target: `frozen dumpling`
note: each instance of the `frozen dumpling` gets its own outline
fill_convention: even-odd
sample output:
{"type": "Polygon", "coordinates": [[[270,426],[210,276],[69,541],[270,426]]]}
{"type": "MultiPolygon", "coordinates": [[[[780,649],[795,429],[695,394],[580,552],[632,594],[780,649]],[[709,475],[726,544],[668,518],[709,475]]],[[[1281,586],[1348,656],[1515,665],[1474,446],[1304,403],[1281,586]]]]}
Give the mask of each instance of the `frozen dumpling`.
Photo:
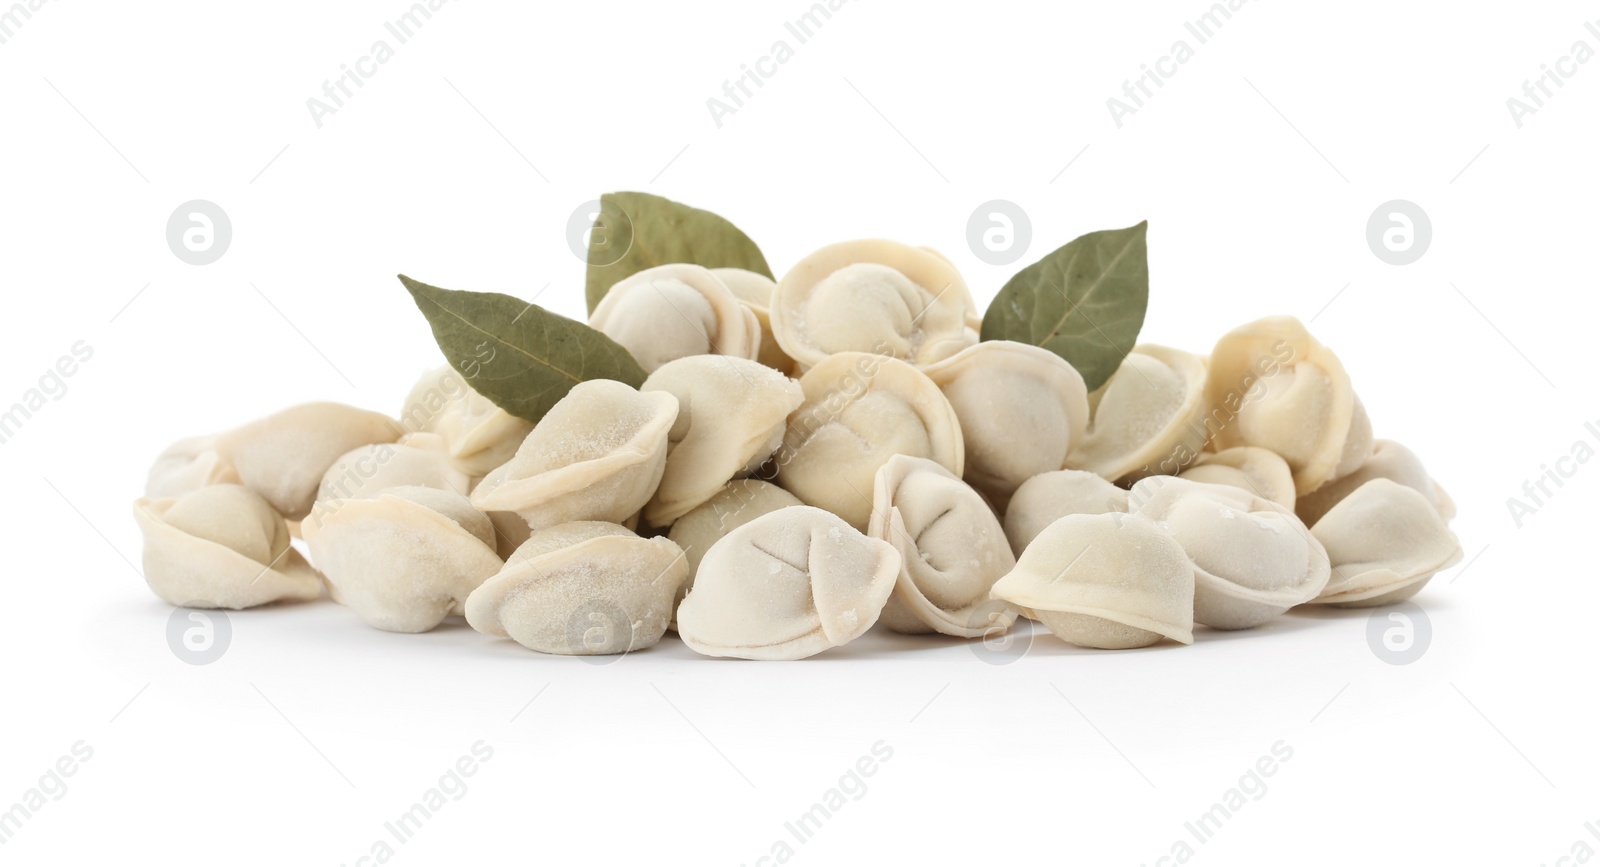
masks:
{"type": "MultiPolygon", "coordinates": [[[[684,550],[688,563],[688,579],[678,593],[679,603],[691,588],[701,560],[712,545],[730,532],[759,517],[782,508],[803,505],[800,500],[776,485],[756,479],[738,479],[727,484],[721,491],[674,522],[667,537],[684,550]]],[[[676,628],[675,617],[671,628],[676,628]]]]}
{"type": "Polygon", "coordinates": [[[666,264],[640,271],[612,285],[590,317],[590,324],[628,350],[648,374],[669,361],[695,355],[714,354],[756,360],[762,334],[755,314],[736,299],[724,283],[706,268],[690,264],[666,264]]]}
{"type": "Polygon", "coordinates": [[[1179,474],[1180,478],[1198,482],[1229,485],[1243,489],[1291,509],[1296,508],[1296,494],[1293,476],[1286,462],[1275,453],[1260,447],[1242,446],[1215,452],[1203,452],[1194,465],[1179,474]]]}
{"type": "Polygon", "coordinates": [[[1128,491],[1092,472],[1077,470],[1059,470],[1033,477],[1018,488],[1007,505],[1003,525],[1014,554],[1019,556],[1044,529],[1068,514],[1102,514],[1128,511],[1128,491]]]}
{"type": "Polygon", "coordinates": [[[969,293],[961,275],[947,259],[928,250],[885,240],[836,242],[803,258],[780,279],[770,312],[772,332],[785,351],[804,371],[835,352],[867,352],[889,356],[921,366],[949,358],[973,342],[966,329],[969,293]]]}
{"type": "Polygon", "coordinates": [[[1002,576],[1013,570],[1016,561],[999,521],[981,495],[941,465],[926,459],[895,455],[877,472],[874,489],[874,505],[867,534],[892,544],[900,554],[902,564],[894,590],[879,619],[887,628],[904,633],[938,632],[959,637],[980,637],[1009,628],[1017,614],[990,606],[990,588],[1002,576]]]}
{"type": "Polygon", "coordinates": [[[324,476],[318,491],[317,500],[365,498],[392,487],[431,487],[465,496],[470,489],[471,478],[451,462],[444,439],[437,434],[416,433],[407,435],[398,442],[362,446],[337,459],[324,476]]]}
{"type": "Polygon", "coordinates": [[[895,453],[932,459],[959,476],[964,468],[964,449],[961,428],[951,405],[931,379],[905,362],[871,353],[845,352],[826,357],[800,379],[806,401],[790,416],[782,447],[777,456],[777,483],[807,503],[835,513],[859,530],[865,528],[872,509],[871,494],[875,472],[895,453]]]}
{"type": "Polygon", "coordinates": [[[641,509],[655,493],[666,465],[668,434],[678,414],[678,402],[671,394],[659,391],[641,392],[613,380],[590,380],[574,386],[540,421],[512,459],[489,474],[472,492],[472,503],[484,511],[514,511],[535,530],[573,521],[603,521],[622,524],[641,509]]]}
{"type": "Polygon", "coordinates": [[[1292,607],[1317,597],[1327,585],[1330,571],[1328,554],[1288,507],[1237,487],[1156,475],[1136,483],[1129,494],[1135,513],[1156,523],[1180,544],[1195,566],[1194,621],[1219,629],[1246,629],[1265,623],[1292,607]]]}
{"type": "Polygon", "coordinates": [[[1457,563],[1463,554],[1460,544],[1433,503],[1414,489],[1383,477],[1367,482],[1333,506],[1310,530],[1326,549],[1332,565],[1332,578],[1315,603],[1355,607],[1379,606],[1408,598],[1420,590],[1434,574],[1457,563]]]}
{"type": "Polygon", "coordinates": [[[292,407],[219,436],[214,447],[218,455],[236,469],[241,483],[262,495],[286,519],[300,521],[310,512],[323,477],[337,459],[362,445],[395,442],[404,432],[398,422],[384,415],[337,403],[311,403],[292,407]]]}
{"type": "Polygon", "coordinates": [[[1216,424],[1212,445],[1219,451],[1239,446],[1259,446],[1279,454],[1290,466],[1299,496],[1315,490],[1328,481],[1361,466],[1373,447],[1370,423],[1355,396],[1348,374],[1333,352],[1316,340],[1298,319],[1278,315],[1236,328],[1220,339],[1210,358],[1209,399],[1225,423],[1216,424]]]}
{"type": "Polygon", "coordinates": [[[508,560],[503,569],[476,589],[466,602],[466,618],[473,628],[486,634],[508,637],[533,650],[557,655],[599,655],[631,652],[657,644],[666,629],[677,592],[687,578],[688,566],[682,550],[665,538],[644,539],[616,523],[574,521],[535,532],[508,560]]]}
{"type": "Polygon", "coordinates": [[[406,401],[400,420],[408,431],[434,433],[443,438],[448,456],[457,469],[473,478],[480,478],[511,458],[533,427],[532,423],[508,413],[472,388],[463,375],[448,365],[425,374],[413,388],[406,401]]]}
{"type": "Polygon", "coordinates": [[[1048,526],[1021,555],[1015,569],[997,582],[992,590],[994,597],[1028,610],[1059,638],[1081,646],[1108,649],[1146,647],[1168,638],[1183,644],[1193,643],[1194,568],[1181,545],[1153,523],[1141,517],[1114,513],[1099,515],[1069,515],[1048,526]]]}
{"type": "Polygon", "coordinates": [[[219,483],[197,489],[179,498],[140,499],[134,503],[134,516],[144,536],[143,573],[151,589],[167,603],[186,607],[241,609],[281,600],[310,600],[323,596],[323,581],[290,544],[288,525],[263,497],[238,484],[219,483]]]}
{"type": "Polygon", "coordinates": [[[1146,343],[1133,349],[1106,383],[1090,397],[1092,413],[1089,429],[1067,458],[1067,467],[1094,472],[1112,481],[1136,479],[1155,474],[1175,474],[1197,459],[1209,435],[1206,425],[1206,361],[1198,355],[1146,343]]]}
{"type": "Polygon", "coordinates": [[[1313,525],[1336,504],[1374,478],[1385,478],[1416,490],[1432,503],[1447,523],[1456,516],[1455,503],[1430,475],[1417,455],[1399,443],[1387,440],[1378,440],[1370,457],[1355,471],[1330,482],[1299,499],[1295,510],[1307,525],[1313,525]]]}
{"type": "Polygon", "coordinates": [[[660,366],[641,386],[642,393],[665,392],[677,398],[679,410],[669,432],[666,465],[657,492],[644,509],[643,518],[649,526],[665,527],[718,492],[730,479],[755,471],[782,443],[788,415],[805,399],[800,384],[774,369],[746,359],[700,355],[675,360],[660,366]]]}
{"type": "Polygon", "coordinates": [[[239,482],[237,471],[216,452],[216,436],[189,437],[174,443],[162,452],[149,471],[144,496],[152,500],[179,497],[209,485],[239,482]]]}
{"type": "Polygon", "coordinates": [[[960,423],[965,449],[965,478],[972,486],[1002,501],[1024,482],[1039,474],[1063,469],[1070,449],[1083,438],[1088,424],[1089,406],[1084,380],[1074,367],[1051,351],[1012,341],[984,341],[923,369],[950,402],[960,423]]]}
{"type": "Polygon", "coordinates": [[[678,609],[678,632],[688,647],[704,655],[750,659],[800,659],[846,643],[866,632],[877,620],[895,584],[901,559],[893,545],[863,535],[833,514],[803,505],[776,510],[737,528],[715,543],[701,561],[694,587],[678,609]]]}
{"type": "Polygon", "coordinates": [[[738,268],[712,268],[711,273],[721,280],[739,302],[754,314],[760,327],[761,338],[757,362],[789,375],[798,374],[796,363],[785,352],[772,333],[770,321],[770,309],[773,295],[776,289],[776,282],[762,274],[738,268]]]}
{"type": "Polygon", "coordinates": [[[449,615],[462,613],[462,603],[477,586],[500,569],[491,520],[459,493],[424,487],[396,487],[365,498],[321,500],[301,528],[314,561],[326,577],[335,600],[353,609],[368,625],[388,631],[412,633],[432,630],[449,615]]]}

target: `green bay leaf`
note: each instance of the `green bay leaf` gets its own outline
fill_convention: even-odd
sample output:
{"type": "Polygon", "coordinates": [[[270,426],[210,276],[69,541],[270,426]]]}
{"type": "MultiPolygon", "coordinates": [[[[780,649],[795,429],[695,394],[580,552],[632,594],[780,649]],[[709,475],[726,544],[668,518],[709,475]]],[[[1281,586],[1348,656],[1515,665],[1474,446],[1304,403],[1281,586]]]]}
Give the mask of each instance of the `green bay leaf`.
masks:
{"type": "Polygon", "coordinates": [[[595,379],[613,379],[638,388],[647,374],[627,350],[603,334],[582,323],[557,315],[529,302],[501,294],[441,289],[399,274],[399,278],[431,326],[436,342],[453,368],[461,372],[471,386],[508,413],[535,423],[578,382],[595,379]]]}
{"type": "Polygon", "coordinates": [[[1147,221],[1125,229],[1101,231],[1081,236],[1020,271],[1005,284],[985,313],[981,333],[982,340],[1009,340],[1042,347],[1062,357],[1078,370],[1090,391],[1099,388],[1115,371],[1137,341],[1147,309],[1149,282],[1146,237],[1147,221]]]}
{"type": "Polygon", "coordinates": [[[757,245],[732,223],[714,213],[650,194],[639,192],[615,192],[602,195],[600,212],[596,217],[589,239],[586,290],[588,309],[591,314],[612,285],[635,273],[661,264],[686,263],[711,268],[740,268],[773,277],[769,267],[757,245]]]}

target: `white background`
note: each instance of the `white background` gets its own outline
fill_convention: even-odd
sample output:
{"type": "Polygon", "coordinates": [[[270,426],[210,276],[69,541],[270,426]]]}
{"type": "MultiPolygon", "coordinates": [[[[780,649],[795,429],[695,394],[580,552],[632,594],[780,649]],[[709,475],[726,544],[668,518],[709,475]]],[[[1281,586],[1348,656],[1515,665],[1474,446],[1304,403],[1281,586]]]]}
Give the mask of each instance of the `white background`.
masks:
{"type": "Polygon", "coordinates": [[[7,863],[87,863],[151,852],[230,863],[351,864],[478,739],[495,750],[468,787],[395,854],[396,863],[551,861],[753,864],[784,838],[804,864],[1048,859],[1049,863],[1150,864],[1186,838],[1198,863],[1559,863],[1600,815],[1594,733],[1595,520],[1600,466],[1586,466],[1519,529],[1505,503],[1600,420],[1594,359],[1598,61],[1587,64],[1518,129],[1505,102],[1584,38],[1600,9],[1591,4],[1248,3],[1204,46],[1182,27],[1205,3],[943,4],[850,0],[803,46],[783,29],[807,7],[795,3],[449,3],[319,130],[305,102],[382,37],[404,3],[65,3],[54,0],[0,45],[0,271],[6,296],[0,406],[18,399],[77,340],[95,355],[0,451],[7,548],[0,807],[9,806],[80,739],[94,749],[68,786],[0,849],[7,863]],[[645,189],[726,214],[760,243],[776,271],[831,241],[875,235],[939,247],[986,302],[1013,271],[1081,233],[1148,220],[1153,298],[1144,338],[1204,353],[1227,328],[1272,312],[1298,315],[1342,355],[1381,435],[1412,445],[1457,500],[1466,559],[1418,596],[1433,624],[1430,650],[1411,666],[1387,666],[1367,646],[1365,612],[1290,615],[1266,628],[1122,654],[1078,651],[1043,634],[1015,665],[986,665],[961,642],[878,635],[805,662],[763,664],[702,660],[673,640],[609,666],[539,655],[454,625],[420,636],[378,633],[332,603],[236,613],[227,655],[204,668],[184,664],[166,646],[168,615],[137,574],[141,543],[128,509],[162,446],[312,398],[396,411],[410,383],[439,357],[396,272],[450,287],[512,293],[579,316],[584,272],[563,236],[573,208],[610,189],[645,189]],[[1034,245],[1016,266],[985,266],[966,248],[965,222],[979,202],[1013,200],[1032,216],[1034,245]],[[214,200],[232,217],[233,246],[209,267],[180,263],[163,238],[168,214],[189,199],[214,200]],[[1412,199],[1432,216],[1433,245],[1415,265],[1389,266],[1367,249],[1364,225],[1377,204],[1412,199]],[[894,751],[867,787],[803,846],[784,830],[880,740],[894,751]],[[1294,751],[1267,787],[1203,846],[1184,830],[1280,740],[1294,751]],[[1119,129],[1105,102],[1181,38],[1196,55],[1119,129]],[[795,55],[718,129],[705,101],[785,38],[795,55]]]}

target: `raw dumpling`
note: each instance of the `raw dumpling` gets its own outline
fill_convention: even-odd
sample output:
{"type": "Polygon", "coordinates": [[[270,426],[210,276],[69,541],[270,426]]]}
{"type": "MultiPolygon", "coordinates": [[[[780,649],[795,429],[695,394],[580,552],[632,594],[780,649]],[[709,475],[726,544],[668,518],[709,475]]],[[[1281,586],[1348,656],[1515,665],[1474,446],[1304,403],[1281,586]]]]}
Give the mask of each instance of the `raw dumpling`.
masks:
{"type": "Polygon", "coordinates": [[[668,435],[666,467],[655,495],[644,508],[643,519],[650,526],[665,527],[718,492],[732,478],[755,471],[783,442],[787,416],[805,399],[800,384],[772,368],[746,359],[700,355],[675,360],[660,366],[641,386],[642,393],[665,392],[676,397],[679,409],[668,435]]]}
{"type": "Polygon", "coordinates": [[[1279,454],[1290,466],[1299,496],[1315,490],[1328,481],[1361,466],[1372,450],[1371,424],[1357,400],[1346,371],[1333,352],[1316,340],[1297,318],[1272,316],[1237,328],[1218,341],[1210,360],[1209,399],[1228,423],[1216,425],[1212,444],[1218,451],[1239,446],[1260,446],[1279,454]]]}
{"type": "MultiPolygon", "coordinates": [[[[965,325],[969,335],[967,341],[968,345],[979,342],[983,319],[983,309],[977,306],[968,286],[963,281],[959,287],[963,293],[963,302],[966,310],[965,325]]],[[[954,263],[948,256],[938,249],[923,245],[920,249],[938,257],[954,268],[954,263]]]]}
{"type": "Polygon", "coordinates": [[[835,513],[859,530],[865,528],[872,509],[871,494],[875,473],[894,453],[932,459],[959,476],[963,471],[964,451],[961,427],[949,402],[929,378],[904,361],[868,353],[844,352],[822,359],[800,379],[806,400],[791,416],[777,460],[777,482],[806,503],[835,513]]]}
{"type": "Polygon", "coordinates": [[[1069,515],[1048,526],[1021,555],[1015,568],[992,587],[993,596],[1029,611],[1059,638],[1081,646],[1108,649],[1122,649],[1150,646],[1165,637],[1184,644],[1193,644],[1194,568],[1181,545],[1153,523],[1141,517],[1113,513],[1100,515],[1069,515]]]}
{"type": "Polygon", "coordinates": [[[174,443],[162,452],[149,471],[144,496],[151,500],[179,497],[209,485],[239,482],[237,471],[215,451],[217,436],[203,436],[187,438],[174,443]]]}
{"type": "Polygon", "coordinates": [[[424,487],[396,487],[367,498],[319,501],[301,529],[313,559],[326,577],[335,600],[353,609],[368,625],[387,631],[413,633],[431,630],[450,615],[462,613],[462,603],[475,588],[501,568],[490,519],[459,493],[424,487]]]}
{"type": "Polygon", "coordinates": [[[1180,478],[1198,482],[1229,485],[1243,489],[1291,509],[1296,508],[1296,494],[1293,476],[1287,463],[1275,453],[1260,447],[1242,446],[1215,452],[1202,453],[1194,465],[1180,474],[1180,478]]]}
{"type": "Polygon", "coordinates": [[[1328,584],[1330,569],[1328,554],[1288,507],[1237,487],[1156,475],[1136,483],[1130,493],[1130,502],[1136,503],[1135,511],[1172,535],[1193,562],[1195,574],[1194,621],[1219,629],[1246,629],[1265,623],[1292,607],[1317,597],[1328,584]]]}
{"type": "Polygon", "coordinates": [[[648,374],[670,360],[696,355],[715,354],[755,360],[759,357],[761,330],[755,313],[738,302],[726,285],[706,268],[689,264],[666,264],[640,271],[612,285],[591,316],[589,324],[629,350],[648,374]]]}
{"type": "Polygon", "coordinates": [[[1315,603],[1367,608],[1407,599],[1420,590],[1434,574],[1457,563],[1463,553],[1458,539],[1448,528],[1435,505],[1416,490],[1385,478],[1372,479],[1338,502],[1312,528],[1311,532],[1325,547],[1332,563],[1332,578],[1315,603]]]}
{"type": "Polygon", "coordinates": [[[970,294],[963,279],[950,261],[928,250],[885,240],[860,240],[831,244],[802,259],[779,281],[770,312],[772,332],[785,351],[804,371],[835,352],[867,352],[889,356],[921,366],[948,358],[972,343],[966,327],[970,294]]]}
{"type": "Polygon", "coordinates": [[[1039,474],[1062,469],[1070,449],[1084,437],[1090,415],[1085,381],[1073,366],[1051,351],[1018,342],[998,340],[976,344],[945,360],[923,368],[925,373],[938,385],[958,416],[965,447],[965,479],[974,487],[998,499],[1008,498],[1022,483],[1039,474]]]}
{"type": "Polygon", "coordinates": [[[450,461],[445,440],[436,433],[412,433],[397,442],[363,446],[339,458],[328,470],[319,486],[317,501],[365,498],[389,488],[400,487],[426,487],[449,491],[465,496],[470,488],[470,478],[450,461]]]}
{"type": "MultiPolygon", "coordinates": [[[[712,545],[730,532],[759,517],[782,508],[803,505],[800,500],[776,485],[756,479],[739,479],[729,483],[714,496],[673,523],[667,537],[684,550],[688,563],[688,579],[678,593],[679,604],[691,588],[702,557],[712,545]]],[[[675,616],[671,628],[676,628],[675,616]]]]}
{"type": "Polygon", "coordinates": [[[994,611],[989,592],[994,583],[1017,565],[999,520],[979,493],[939,464],[926,459],[895,455],[876,473],[873,508],[867,535],[891,543],[900,554],[902,563],[894,590],[879,619],[887,628],[904,633],[937,632],[969,639],[1006,631],[1016,619],[1015,611],[994,611]]]}
{"type": "Polygon", "coordinates": [[[144,536],[143,573],[151,589],[163,600],[177,607],[241,609],[281,600],[311,600],[323,595],[323,582],[291,544],[287,523],[263,497],[238,484],[219,483],[197,489],[179,498],[139,499],[134,503],[134,516],[144,536]]]}
{"type": "Polygon", "coordinates": [[[510,459],[533,428],[532,423],[510,414],[473,389],[459,372],[448,366],[426,373],[413,388],[407,399],[400,420],[408,431],[435,433],[443,438],[449,458],[458,470],[473,478],[480,478],[510,459]]]}
{"type": "Polygon", "coordinates": [[[790,375],[797,374],[796,363],[785,352],[772,333],[770,322],[770,308],[777,283],[763,274],[737,268],[712,268],[711,273],[721,280],[739,302],[754,314],[760,327],[761,338],[757,362],[790,375]]]}
{"type": "Polygon", "coordinates": [[[616,523],[574,521],[535,532],[509,559],[502,570],[484,583],[468,598],[465,611],[469,625],[483,633],[511,638],[531,650],[557,655],[596,655],[626,653],[656,645],[667,627],[675,596],[689,574],[683,550],[665,538],[644,539],[616,523]]]}
{"type": "Polygon", "coordinates": [[[236,468],[240,482],[263,496],[283,517],[297,522],[309,514],[324,475],[336,460],[358,447],[376,443],[394,443],[404,431],[397,421],[384,415],[337,403],[311,403],[292,407],[219,436],[214,447],[222,459],[236,468]]]}
{"type": "Polygon", "coordinates": [[[1059,470],[1038,475],[1022,484],[1010,499],[1005,514],[1003,526],[1014,554],[1019,557],[1032,541],[1046,528],[1061,518],[1073,514],[1098,514],[1128,512],[1129,492],[1093,472],[1077,470],[1059,470]]]}
{"type": "Polygon", "coordinates": [[[846,643],[866,632],[876,621],[895,584],[902,560],[893,545],[863,535],[833,514],[805,505],[776,510],[737,528],[715,543],[701,561],[694,588],[678,608],[678,634],[690,648],[704,655],[750,659],[800,659],[846,643]]]}
{"type": "Polygon", "coordinates": [[[1313,525],[1336,504],[1374,478],[1385,478],[1416,490],[1432,503],[1447,523],[1455,518],[1456,510],[1454,502],[1429,474],[1418,456],[1400,443],[1387,440],[1377,440],[1370,458],[1356,470],[1348,475],[1342,476],[1300,499],[1296,505],[1297,513],[1307,525],[1313,525]]]}
{"type": "Polygon", "coordinates": [[[1090,397],[1092,415],[1089,429],[1068,457],[1067,467],[1092,471],[1112,481],[1136,479],[1155,474],[1175,474],[1196,460],[1209,435],[1206,426],[1206,361],[1198,355],[1146,343],[1134,348],[1107,382],[1090,397]]]}
{"type": "Polygon", "coordinates": [[[567,522],[592,520],[624,523],[651,499],[664,473],[669,432],[678,414],[678,402],[671,394],[659,391],[641,392],[613,380],[592,380],[577,384],[544,416],[510,461],[490,473],[472,492],[472,504],[486,511],[517,511],[534,531],[567,522]]]}

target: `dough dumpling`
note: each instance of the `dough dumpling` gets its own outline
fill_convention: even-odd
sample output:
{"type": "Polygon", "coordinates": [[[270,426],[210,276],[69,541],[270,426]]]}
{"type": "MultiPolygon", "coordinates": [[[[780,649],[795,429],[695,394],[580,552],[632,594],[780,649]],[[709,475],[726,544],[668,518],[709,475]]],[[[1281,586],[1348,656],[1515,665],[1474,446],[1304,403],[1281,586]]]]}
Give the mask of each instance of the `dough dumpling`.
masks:
{"type": "Polygon", "coordinates": [[[433,433],[442,437],[450,460],[458,470],[473,478],[480,478],[510,459],[533,428],[532,423],[508,413],[472,388],[462,374],[446,365],[424,375],[413,388],[406,401],[400,420],[408,431],[433,433]]]}
{"type": "Polygon", "coordinates": [[[535,651],[560,655],[599,655],[625,653],[656,645],[667,627],[676,593],[689,575],[684,551],[666,538],[643,539],[620,525],[602,522],[572,522],[537,531],[509,558],[503,569],[476,589],[464,608],[469,625],[482,633],[510,638],[535,651]]]}
{"type": "Polygon", "coordinates": [[[1241,446],[1217,452],[1203,452],[1194,465],[1178,475],[1184,479],[1199,482],[1229,485],[1246,490],[1291,509],[1297,507],[1294,479],[1287,463],[1275,453],[1259,447],[1241,446]]]}
{"type": "Polygon", "coordinates": [[[1335,477],[1356,470],[1372,452],[1371,425],[1352,388],[1350,378],[1334,353],[1315,339],[1297,318],[1282,316],[1262,319],[1232,330],[1217,343],[1210,360],[1209,399],[1221,417],[1214,430],[1213,447],[1219,451],[1239,446],[1259,446],[1279,454],[1288,464],[1294,476],[1298,496],[1310,493],[1335,477]]]}
{"type": "Polygon", "coordinates": [[[762,274],[738,268],[712,268],[711,273],[721,280],[739,302],[754,314],[760,327],[761,337],[757,362],[789,375],[794,375],[798,373],[796,363],[785,352],[772,333],[770,321],[770,309],[773,295],[777,286],[776,282],[762,274]]]}
{"type": "Polygon", "coordinates": [[[322,580],[292,545],[286,521],[262,496],[238,484],[219,483],[197,489],[178,498],[140,499],[134,503],[134,516],[144,536],[143,573],[151,589],[168,604],[187,607],[241,609],[281,600],[297,601],[320,598],[324,591],[322,580]]]}
{"type": "Polygon", "coordinates": [[[1455,503],[1430,475],[1417,455],[1400,443],[1387,440],[1378,440],[1370,457],[1358,469],[1327,484],[1299,500],[1295,508],[1301,519],[1309,525],[1313,525],[1336,504],[1368,482],[1377,478],[1385,478],[1418,491],[1431,502],[1447,523],[1454,519],[1456,512],[1455,503]]]}
{"type": "MultiPolygon", "coordinates": [[[[759,517],[782,508],[804,505],[799,499],[776,485],[756,479],[739,479],[729,483],[714,496],[673,523],[667,537],[684,550],[688,563],[688,579],[678,593],[677,602],[681,602],[691,588],[701,560],[712,545],[730,532],[759,517]]],[[[671,628],[676,628],[675,617],[671,628]]]]}
{"type": "Polygon", "coordinates": [[[966,327],[970,294],[960,274],[946,258],[925,249],[885,240],[870,239],[835,243],[810,254],[788,271],[778,283],[770,311],[772,332],[785,351],[804,371],[835,352],[866,352],[887,355],[922,367],[952,356],[972,343],[966,327]]]}
{"type": "Polygon", "coordinates": [[[362,499],[320,500],[301,529],[313,559],[326,577],[334,599],[355,611],[367,625],[387,631],[411,633],[430,631],[451,614],[462,614],[462,603],[477,586],[500,569],[502,563],[496,552],[494,532],[490,519],[460,494],[434,488],[398,486],[362,499]]]}
{"type": "Polygon", "coordinates": [[[1089,419],[1089,403],[1084,381],[1075,368],[1051,351],[1018,342],[996,340],[979,343],[924,369],[950,402],[959,420],[965,448],[965,480],[974,487],[999,500],[1007,499],[1022,483],[1039,474],[1063,469],[1070,449],[1084,437],[1089,419]]]}
{"type": "Polygon", "coordinates": [[[725,284],[706,268],[689,264],[666,264],[640,271],[612,285],[590,317],[590,325],[629,350],[648,374],[668,361],[695,355],[714,354],[754,360],[759,357],[761,333],[756,314],[737,300],[725,284]]]}
{"type": "Polygon", "coordinates": [[[1129,493],[1137,514],[1154,522],[1177,541],[1195,565],[1194,621],[1219,629],[1246,629],[1265,623],[1290,608],[1317,597],[1329,583],[1329,555],[1288,507],[1237,487],[1159,476],[1137,482],[1129,493]]]}
{"type": "Polygon", "coordinates": [[[640,386],[643,393],[664,392],[676,397],[679,410],[669,432],[666,465],[657,492],[644,509],[643,518],[649,526],[666,527],[711,497],[734,477],[755,471],[782,443],[788,415],[805,399],[800,384],[774,369],[746,359],[700,355],[675,360],[662,365],[640,386]]]}
{"type": "Polygon", "coordinates": [[[1089,429],[1068,457],[1067,467],[1094,472],[1112,481],[1136,479],[1155,474],[1175,474],[1197,459],[1209,435],[1206,426],[1206,361],[1198,355],[1146,343],[1133,349],[1106,383],[1090,397],[1092,413],[1089,429]]]}
{"type": "Polygon", "coordinates": [[[396,420],[382,414],[335,403],[310,403],[292,407],[218,436],[215,446],[217,454],[236,469],[241,483],[262,495],[285,518],[298,522],[310,512],[323,477],[338,458],[363,445],[394,442],[405,432],[396,420]]]}
{"type": "Polygon", "coordinates": [[[678,402],[671,394],[659,391],[641,392],[613,380],[592,380],[577,384],[542,418],[511,460],[490,473],[472,492],[472,503],[484,511],[514,511],[535,530],[575,521],[603,521],[622,524],[641,509],[655,493],[664,473],[669,432],[678,414],[678,402]]]}
{"type": "Polygon", "coordinates": [[[833,514],[807,506],[795,506],[768,513],[736,529],[717,541],[702,559],[694,587],[678,609],[678,634],[691,649],[708,656],[779,660],[800,659],[846,643],[866,632],[877,620],[895,584],[902,561],[891,544],[863,535],[833,514]]]}
{"type": "MultiPolygon", "coordinates": [[[[978,307],[971,293],[969,286],[963,281],[959,286],[963,294],[963,301],[966,312],[965,319],[965,326],[968,333],[967,345],[979,343],[984,311],[978,307]]],[[[938,249],[923,245],[920,249],[938,257],[954,268],[954,263],[948,256],[938,249]]]]}
{"type": "Polygon", "coordinates": [[[1017,564],[998,519],[979,493],[938,464],[926,459],[895,455],[878,471],[874,488],[874,506],[867,535],[891,543],[901,556],[901,566],[894,590],[879,619],[888,629],[904,633],[938,632],[959,637],[974,638],[1006,631],[1016,619],[1016,611],[993,612],[989,592],[994,583],[1017,564]]]}
{"type": "Polygon", "coordinates": [[[1193,642],[1194,569],[1182,546],[1162,529],[1143,517],[1114,514],[1069,515],[1048,526],[1020,556],[1016,568],[993,586],[992,596],[1028,610],[1060,639],[1085,647],[1119,649],[1150,646],[1165,637],[1186,645],[1193,642]]]}
{"type": "Polygon", "coordinates": [[[1129,492],[1095,473],[1079,470],[1059,470],[1036,476],[1021,485],[1007,504],[1003,525],[1014,554],[1019,557],[1032,541],[1046,528],[1061,518],[1073,514],[1099,514],[1128,512],[1129,492]]]}
{"type": "Polygon", "coordinates": [[[160,454],[148,473],[144,496],[151,500],[180,497],[206,486],[227,483],[239,483],[238,472],[215,451],[217,436],[202,436],[186,438],[172,444],[160,454]]]}
{"type": "Polygon", "coordinates": [[[806,401],[790,416],[783,444],[777,456],[777,483],[808,504],[834,512],[858,530],[864,530],[872,509],[871,495],[875,473],[894,453],[929,458],[959,476],[964,466],[963,436],[953,408],[935,384],[925,375],[905,362],[869,353],[847,352],[829,356],[810,369],[800,380],[806,401]]]}
{"type": "Polygon", "coordinates": [[[317,501],[365,498],[394,487],[427,487],[449,491],[465,496],[470,489],[471,479],[451,462],[444,438],[430,433],[407,434],[399,442],[363,446],[339,457],[325,474],[318,491],[317,501]]]}
{"type": "Polygon", "coordinates": [[[1326,549],[1332,563],[1332,578],[1315,603],[1354,607],[1371,607],[1404,600],[1416,594],[1436,573],[1457,563],[1463,554],[1460,543],[1434,505],[1420,492],[1387,478],[1375,478],[1338,502],[1310,530],[1326,549]]]}

